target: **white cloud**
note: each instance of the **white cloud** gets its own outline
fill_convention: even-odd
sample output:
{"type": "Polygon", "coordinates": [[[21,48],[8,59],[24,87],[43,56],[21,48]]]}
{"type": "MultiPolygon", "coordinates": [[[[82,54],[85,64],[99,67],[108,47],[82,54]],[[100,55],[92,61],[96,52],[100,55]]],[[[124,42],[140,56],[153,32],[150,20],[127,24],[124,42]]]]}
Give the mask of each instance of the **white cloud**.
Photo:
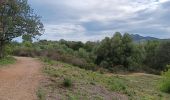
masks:
{"type": "Polygon", "coordinates": [[[152,36],[155,36],[160,37],[158,36],[166,37],[165,35],[170,34],[169,27],[168,19],[170,15],[168,15],[170,11],[169,9],[161,8],[162,5],[166,3],[170,0],[49,0],[30,0],[31,5],[33,5],[39,9],[37,12],[39,12],[42,14],[45,26],[46,31],[46,35],[43,36],[44,38],[53,39],[53,40],[61,38],[72,40],[72,39],[77,40],[83,40],[81,41],[89,40],[102,39],[100,38],[106,36],[110,36],[111,35],[105,34],[110,32],[111,34],[116,31],[125,32],[138,33],[146,35],[149,34],[156,34],[152,36]],[[166,17],[168,18],[163,18],[166,17]],[[89,25],[92,24],[94,25],[89,25]],[[149,32],[151,33],[146,33],[149,32]]]}
{"type": "Polygon", "coordinates": [[[78,34],[82,34],[86,31],[85,28],[80,25],[75,24],[63,23],[62,24],[58,24],[54,25],[50,24],[46,24],[45,27],[46,33],[52,34],[55,35],[53,34],[61,35],[65,35],[78,34]]]}

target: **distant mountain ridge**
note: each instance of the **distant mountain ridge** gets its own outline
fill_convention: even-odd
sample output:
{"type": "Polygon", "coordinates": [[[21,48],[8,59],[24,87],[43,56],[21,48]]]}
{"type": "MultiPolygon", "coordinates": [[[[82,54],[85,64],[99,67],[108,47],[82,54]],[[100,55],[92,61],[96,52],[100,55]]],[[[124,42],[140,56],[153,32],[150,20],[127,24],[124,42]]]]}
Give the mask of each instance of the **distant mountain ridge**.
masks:
{"type": "Polygon", "coordinates": [[[147,36],[145,37],[138,34],[131,34],[132,39],[136,42],[142,42],[150,40],[161,40],[161,39],[153,37],[147,36]]]}

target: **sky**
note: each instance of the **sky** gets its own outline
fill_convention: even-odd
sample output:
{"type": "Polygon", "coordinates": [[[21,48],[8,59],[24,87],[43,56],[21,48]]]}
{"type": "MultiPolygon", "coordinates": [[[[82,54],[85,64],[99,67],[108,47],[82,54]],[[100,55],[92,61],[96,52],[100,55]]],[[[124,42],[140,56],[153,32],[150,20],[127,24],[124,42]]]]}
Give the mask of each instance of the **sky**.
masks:
{"type": "Polygon", "coordinates": [[[159,38],[170,38],[170,0],[27,0],[36,13],[42,17],[41,19],[44,25],[45,30],[44,34],[40,37],[41,39],[54,40],[58,40],[62,39],[78,41],[93,41],[100,40],[107,36],[112,36],[116,32],[135,34],[139,34],[143,36],[151,36],[159,38]]]}

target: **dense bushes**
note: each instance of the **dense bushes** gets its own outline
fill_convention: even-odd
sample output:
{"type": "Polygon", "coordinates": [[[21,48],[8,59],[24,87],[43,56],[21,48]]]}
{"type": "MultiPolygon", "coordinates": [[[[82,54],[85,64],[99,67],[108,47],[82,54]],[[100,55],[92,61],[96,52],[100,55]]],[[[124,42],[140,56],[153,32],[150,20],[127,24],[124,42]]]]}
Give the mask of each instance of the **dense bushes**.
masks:
{"type": "Polygon", "coordinates": [[[53,41],[41,40],[32,44],[30,41],[25,41],[22,43],[15,43],[17,42],[12,43],[8,46],[6,51],[9,53],[13,53],[14,55],[21,56],[26,56],[37,57],[35,56],[43,57],[47,57],[53,60],[61,61],[86,69],[94,70],[103,69],[103,68],[108,70],[112,72],[123,71],[143,71],[151,73],[159,73],[166,68],[164,66],[170,63],[170,42],[150,41],[149,41],[138,43],[133,42],[133,41],[131,37],[127,32],[123,35],[120,34],[122,33],[116,32],[114,36],[110,38],[108,37],[99,42],[89,42],[89,41],[85,43],[80,42],[60,40],[61,41],[53,41]]]}
{"type": "Polygon", "coordinates": [[[166,69],[166,65],[170,64],[170,42],[162,42],[158,49],[156,54],[156,58],[155,69],[159,70],[163,70],[166,69]]]}
{"type": "Polygon", "coordinates": [[[0,60],[0,66],[7,65],[7,64],[11,64],[15,63],[16,59],[12,57],[5,57],[1,59],[0,60]]]}
{"type": "Polygon", "coordinates": [[[128,33],[127,35],[127,33],[122,36],[121,34],[117,32],[112,38],[108,38],[108,37],[103,40],[97,48],[95,53],[97,57],[96,59],[96,63],[101,66],[104,67],[111,69],[115,68],[113,67],[118,67],[122,66],[127,69],[129,70],[131,66],[134,66],[135,60],[132,59],[135,58],[134,51],[134,47],[135,49],[134,42],[133,44],[132,39],[128,33]]]}
{"type": "Polygon", "coordinates": [[[70,48],[65,44],[55,41],[57,42],[47,41],[41,41],[39,42],[34,43],[28,42],[24,42],[20,44],[15,46],[15,48],[11,48],[13,51],[13,55],[19,56],[34,57],[46,57],[53,60],[62,61],[71,64],[75,66],[78,66],[82,68],[90,70],[94,70],[96,69],[96,65],[93,63],[92,54],[88,52],[85,49],[81,48],[77,49],[79,50],[74,50],[71,48],[70,48]]]}
{"type": "Polygon", "coordinates": [[[65,78],[63,82],[63,85],[66,87],[71,87],[72,86],[72,82],[71,79],[67,78],[65,78]]]}
{"type": "Polygon", "coordinates": [[[164,78],[160,81],[160,87],[161,91],[165,92],[170,93],[170,65],[167,65],[168,70],[167,71],[162,73],[162,77],[164,78]]]}
{"type": "Polygon", "coordinates": [[[166,68],[165,66],[169,64],[170,64],[170,42],[168,41],[159,42],[157,41],[148,41],[145,45],[144,43],[145,49],[145,54],[146,56],[144,62],[145,65],[155,70],[160,72],[161,71],[165,70],[166,68]]]}

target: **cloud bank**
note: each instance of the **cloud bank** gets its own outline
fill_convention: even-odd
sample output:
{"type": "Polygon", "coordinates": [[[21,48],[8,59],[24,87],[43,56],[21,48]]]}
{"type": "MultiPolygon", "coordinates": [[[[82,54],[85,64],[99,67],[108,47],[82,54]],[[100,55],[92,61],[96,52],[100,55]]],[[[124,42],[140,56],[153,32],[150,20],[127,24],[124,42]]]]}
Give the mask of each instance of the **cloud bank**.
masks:
{"type": "Polygon", "coordinates": [[[65,39],[69,40],[86,41],[90,40],[91,41],[99,40],[107,36],[111,36],[117,31],[124,33],[126,32],[134,34],[139,34],[145,36],[152,36],[160,38],[170,38],[170,0],[29,0],[29,2],[35,11],[37,13],[42,16],[43,21],[46,29],[45,34],[40,38],[44,39],[53,40],[65,39]]]}

